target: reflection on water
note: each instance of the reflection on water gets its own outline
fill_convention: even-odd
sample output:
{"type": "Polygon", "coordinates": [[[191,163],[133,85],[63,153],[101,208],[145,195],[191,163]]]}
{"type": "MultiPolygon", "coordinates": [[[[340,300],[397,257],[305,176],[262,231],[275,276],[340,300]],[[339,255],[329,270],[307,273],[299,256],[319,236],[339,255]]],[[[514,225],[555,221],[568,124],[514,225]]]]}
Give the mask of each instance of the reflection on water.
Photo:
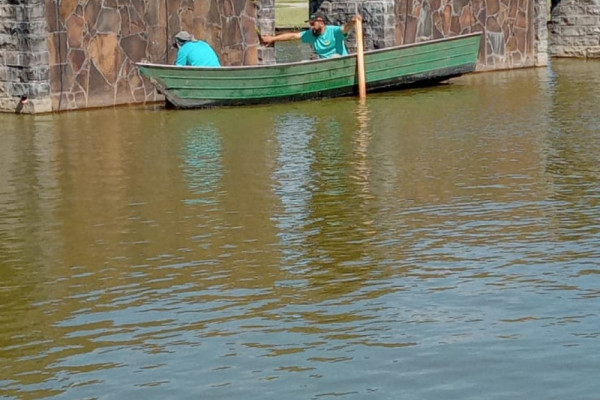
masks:
{"type": "MultiPolygon", "coordinates": [[[[223,173],[223,167],[221,162],[222,152],[222,145],[220,141],[219,133],[213,124],[208,125],[201,125],[191,130],[188,134],[186,140],[186,147],[184,157],[187,167],[183,170],[189,180],[188,184],[191,192],[197,195],[204,195],[207,193],[216,192],[222,179],[223,173]]],[[[207,201],[215,203],[219,200],[211,199],[198,198],[188,200],[189,203],[207,201]]]]}
{"type": "Polygon", "coordinates": [[[304,247],[305,232],[310,226],[310,207],[312,200],[312,191],[311,182],[313,178],[311,168],[314,163],[314,153],[310,147],[310,141],[315,131],[315,119],[308,116],[289,114],[285,113],[280,117],[275,126],[280,147],[278,157],[278,167],[275,171],[274,179],[276,183],[274,190],[281,200],[282,207],[281,214],[276,216],[283,250],[286,255],[285,261],[289,270],[292,266],[303,268],[296,272],[301,275],[304,271],[302,263],[309,256],[302,251],[304,247]]]}
{"type": "Polygon", "coordinates": [[[469,75],[439,87],[370,96],[365,103],[352,98],[246,108],[172,112],[156,107],[114,109],[36,117],[7,115],[0,142],[0,397],[11,399],[66,398],[284,398],[471,399],[488,398],[596,398],[600,332],[597,325],[600,291],[600,176],[597,92],[600,88],[596,62],[560,61],[550,68],[469,75]]]}

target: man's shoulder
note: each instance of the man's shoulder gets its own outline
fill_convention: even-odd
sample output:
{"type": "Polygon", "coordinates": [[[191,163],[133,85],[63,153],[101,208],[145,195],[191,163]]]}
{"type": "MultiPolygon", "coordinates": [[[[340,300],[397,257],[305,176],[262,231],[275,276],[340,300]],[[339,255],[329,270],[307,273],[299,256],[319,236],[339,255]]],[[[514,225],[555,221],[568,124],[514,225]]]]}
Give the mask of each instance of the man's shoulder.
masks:
{"type": "Polygon", "coordinates": [[[195,40],[197,41],[189,42],[190,46],[189,47],[191,50],[192,48],[197,49],[201,49],[210,48],[210,46],[207,42],[200,40],[195,40]]]}
{"type": "Polygon", "coordinates": [[[343,31],[343,27],[338,25],[330,25],[328,26],[327,27],[327,35],[330,35],[337,38],[341,38],[345,37],[345,35],[343,31]]]}
{"type": "Polygon", "coordinates": [[[314,42],[316,38],[312,31],[313,30],[308,29],[301,32],[300,33],[300,37],[303,42],[310,43],[314,42]]]}

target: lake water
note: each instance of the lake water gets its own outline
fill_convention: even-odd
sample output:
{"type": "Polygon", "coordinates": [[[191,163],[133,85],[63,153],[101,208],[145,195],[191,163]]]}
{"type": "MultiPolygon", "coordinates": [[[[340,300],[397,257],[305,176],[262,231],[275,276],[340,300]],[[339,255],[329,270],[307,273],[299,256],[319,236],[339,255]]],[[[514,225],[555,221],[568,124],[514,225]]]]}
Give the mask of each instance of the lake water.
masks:
{"type": "Polygon", "coordinates": [[[34,116],[2,115],[0,134],[0,398],[7,399],[436,399],[571,399],[600,399],[600,63],[556,59],[549,68],[474,74],[437,87],[374,95],[363,104],[353,98],[217,110],[167,111],[159,105],[34,116]]]}

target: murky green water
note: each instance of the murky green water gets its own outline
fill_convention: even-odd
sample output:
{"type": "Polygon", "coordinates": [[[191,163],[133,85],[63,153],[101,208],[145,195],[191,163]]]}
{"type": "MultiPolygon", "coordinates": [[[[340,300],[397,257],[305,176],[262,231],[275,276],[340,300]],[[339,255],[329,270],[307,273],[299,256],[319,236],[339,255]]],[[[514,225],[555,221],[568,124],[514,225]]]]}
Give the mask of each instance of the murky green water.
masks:
{"type": "Polygon", "coordinates": [[[600,87],[600,62],[554,61],[551,68],[478,74],[453,81],[452,85],[370,96],[365,106],[353,98],[245,108],[195,111],[167,111],[158,107],[113,109],[40,116],[3,115],[0,133],[0,397],[8,399],[330,399],[598,399],[600,395],[600,87]]]}

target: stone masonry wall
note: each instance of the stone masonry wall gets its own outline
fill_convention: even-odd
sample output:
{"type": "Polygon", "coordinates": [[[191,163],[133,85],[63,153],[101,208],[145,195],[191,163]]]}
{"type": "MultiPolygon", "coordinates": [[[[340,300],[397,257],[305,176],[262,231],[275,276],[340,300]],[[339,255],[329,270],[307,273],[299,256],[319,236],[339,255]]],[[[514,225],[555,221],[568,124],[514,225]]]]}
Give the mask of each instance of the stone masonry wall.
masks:
{"type": "Polygon", "coordinates": [[[250,0],[46,0],[49,35],[48,45],[50,57],[51,91],[53,110],[57,111],[159,100],[150,83],[141,77],[134,63],[144,60],[157,63],[174,63],[177,51],[172,45],[174,36],[181,30],[187,30],[197,37],[210,43],[218,53],[223,65],[257,64],[258,60],[258,37],[255,30],[257,2],[250,0]]]}
{"type": "MultiPolygon", "coordinates": [[[[341,25],[347,22],[355,15],[360,14],[363,18],[363,34],[365,50],[369,50],[383,48],[393,46],[397,43],[396,36],[396,23],[397,17],[395,13],[395,0],[333,0],[329,1],[313,0],[309,4],[310,13],[318,10],[322,11],[328,16],[328,24],[341,25]]],[[[356,51],[355,36],[354,32],[351,32],[348,40],[348,50],[352,52],[356,51]]]]}
{"type": "MultiPolygon", "coordinates": [[[[484,36],[481,47],[479,69],[499,69],[534,66],[540,64],[541,59],[535,46],[536,30],[535,0],[456,0],[452,1],[436,0],[397,0],[408,4],[408,10],[405,29],[407,35],[404,39],[422,41],[472,32],[483,32],[484,36]]],[[[547,31],[546,26],[536,28],[547,31]]]]}
{"type": "Polygon", "coordinates": [[[548,23],[549,7],[549,2],[546,0],[539,0],[534,2],[533,9],[534,26],[533,24],[534,38],[534,46],[533,50],[534,64],[536,66],[547,66],[549,57],[548,53],[549,37],[548,23]]]}
{"type": "MultiPolygon", "coordinates": [[[[138,72],[135,63],[144,60],[159,63],[173,63],[177,52],[171,45],[174,35],[184,29],[211,43],[219,55],[223,65],[269,64],[275,62],[275,49],[260,46],[257,32],[275,33],[275,0],[0,0],[0,110],[13,112],[18,109],[22,96],[27,96],[30,101],[21,108],[23,112],[57,111],[161,100],[154,89],[138,72]]],[[[523,67],[546,64],[547,33],[546,22],[548,12],[546,0],[308,0],[310,11],[323,10],[330,16],[330,23],[343,24],[358,12],[364,17],[365,49],[374,49],[473,32],[484,32],[479,65],[479,70],[523,67]]],[[[587,24],[600,25],[598,19],[599,11],[593,0],[566,0],[554,12],[553,29],[563,36],[588,34],[586,56],[591,55],[599,41],[597,34],[587,24]],[[572,13],[582,11],[581,18],[558,17],[561,8],[572,13]]],[[[349,38],[349,50],[355,51],[354,32],[349,38]]],[[[555,52],[563,51],[558,42],[554,40],[555,52]]]]}
{"type": "Polygon", "coordinates": [[[274,0],[0,0],[0,111],[14,111],[23,95],[30,99],[20,111],[25,112],[58,111],[161,100],[151,84],[140,76],[134,63],[144,60],[152,62],[173,64],[177,50],[171,46],[173,38],[178,31],[185,30],[210,43],[218,53],[223,65],[250,65],[274,62],[275,57],[273,48],[262,49],[259,43],[257,32],[257,15],[261,14],[261,24],[267,29],[274,29],[274,0]]]}
{"type": "Polygon", "coordinates": [[[51,110],[50,97],[50,83],[48,63],[49,56],[46,37],[47,26],[45,16],[44,0],[0,0],[0,65],[0,110],[23,112],[46,112],[51,110]]]}
{"type": "Polygon", "coordinates": [[[363,15],[364,24],[365,49],[373,49],[398,44],[413,43],[474,32],[485,32],[480,53],[479,70],[512,68],[543,65],[547,64],[547,43],[548,31],[545,23],[547,16],[547,1],[529,0],[343,0],[311,0],[310,4],[311,12],[319,9],[328,13],[333,23],[343,23],[356,11],[363,15]]]}
{"type": "MultiPolygon", "coordinates": [[[[258,31],[262,34],[274,35],[276,25],[275,16],[275,0],[261,0],[256,2],[258,10],[257,13],[257,25],[258,31]]],[[[276,62],[276,54],[274,46],[265,47],[263,46],[259,46],[258,51],[258,63],[262,65],[273,64],[276,62]]]]}
{"type": "Polygon", "coordinates": [[[565,57],[600,58],[600,3],[596,0],[563,0],[555,5],[552,10],[550,26],[551,32],[551,41],[549,50],[550,56],[565,57]]]}

